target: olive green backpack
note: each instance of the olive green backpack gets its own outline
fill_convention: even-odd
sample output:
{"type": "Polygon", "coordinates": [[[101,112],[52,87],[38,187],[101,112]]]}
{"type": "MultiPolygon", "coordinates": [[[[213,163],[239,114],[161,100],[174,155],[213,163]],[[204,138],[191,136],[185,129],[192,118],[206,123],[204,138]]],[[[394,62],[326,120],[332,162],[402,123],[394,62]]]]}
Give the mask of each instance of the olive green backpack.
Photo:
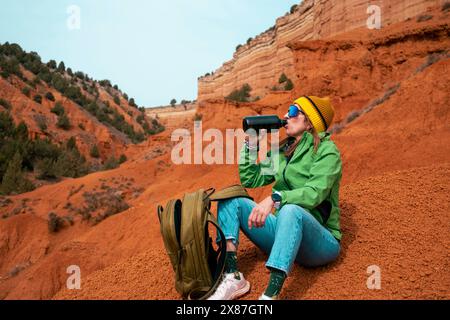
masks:
{"type": "Polygon", "coordinates": [[[164,208],[158,204],[158,215],[163,241],[175,274],[175,288],[184,298],[193,299],[206,299],[215,291],[222,278],[226,251],[226,239],[214,216],[211,212],[211,201],[223,200],[238,197],[246,197],[252,199],[242,185],[233,185],[214,194],[215,188],[210,188],[206,190],[201,189],[192,193],[186,193],[181,200],[177,199],[169,200],[164,208]],[[213,242],[208,229],[208,224],[212,224],[220,235],[221,240],[217,252],[213,246],[213,242]]]}

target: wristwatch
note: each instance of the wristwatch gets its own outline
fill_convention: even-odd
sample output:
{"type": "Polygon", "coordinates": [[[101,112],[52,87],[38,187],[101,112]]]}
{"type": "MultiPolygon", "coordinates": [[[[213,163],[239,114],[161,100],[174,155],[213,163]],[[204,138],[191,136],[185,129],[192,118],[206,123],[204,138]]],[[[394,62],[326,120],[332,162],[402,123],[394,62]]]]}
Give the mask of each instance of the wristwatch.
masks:
{"type": "Polygon", "coordinates": [[[274,203],[274,208],[278,210],[279,209],[281,205],[282,197],[281,193],[277,191],[276,191],[272,193],[271,197],[274,203]]]}

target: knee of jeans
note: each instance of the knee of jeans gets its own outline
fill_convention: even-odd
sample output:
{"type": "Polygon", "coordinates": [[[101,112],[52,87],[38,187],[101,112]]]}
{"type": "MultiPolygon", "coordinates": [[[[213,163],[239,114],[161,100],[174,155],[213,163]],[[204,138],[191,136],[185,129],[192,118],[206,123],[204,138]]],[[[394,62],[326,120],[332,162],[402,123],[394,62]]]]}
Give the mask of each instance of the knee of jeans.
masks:
{"type": "Polygon", "coordinates": [[[232,205],[233,206],[240,207],[243,200],[244,201],[248,198],[242,197],[236,197],[234,198],[222,200],[219,200],[218,202],[218,206],[220,207],[224,206],[228,206],[232,205]]]}
{"type": "Polygon", "coordinates": [[[230,213],[236,210],[235,212],[239,213],[240,212],[239,207],[240,209],[240,201],[245,198],[239,197],[235,198],[231,198],[231,199],[220,200],[218,201],[218,205],[217,210],[222,214],[230,213]],[[232,209],[230,210],[221,210],[226,207],[230,207],[232,209]]]}
{"type": "Polygon", "coordinates": [[[301,221],[303,217],[302,210],[302,208],[296,205],[292,204],[286,204],[281,208],[279,213],[278,215],[278,219],[284,219],[301,221]]]}

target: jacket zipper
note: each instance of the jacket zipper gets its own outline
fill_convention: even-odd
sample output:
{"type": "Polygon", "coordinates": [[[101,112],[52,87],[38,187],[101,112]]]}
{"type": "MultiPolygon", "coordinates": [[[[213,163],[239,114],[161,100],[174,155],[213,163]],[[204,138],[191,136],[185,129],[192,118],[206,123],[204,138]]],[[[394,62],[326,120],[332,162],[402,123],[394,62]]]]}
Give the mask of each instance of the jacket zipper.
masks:
{"type": "MultiPolygon", "coordinates": [[[[287,160],[286,165],[283,171],[283,179],[285,183],[291,191],[292,190],[293,190],[287,181],[285,175],[286,170],[289,163],[292,158],[294,157],[295,152],[295,150],[293,154],[291,154],[291,155],[287,160]]],[[[301,142],[301,147],[300,144],[295,148],[303,147],[304,142],[301,142]]]]}
{"type": "Polygon", "coordinates": [[[286,179],[285,174],[287,167],[290,161],[291,160],[293,155],[290,155],[292,156],[288,158],[286,164],[286,165],[283,171],[283,179],[285,183],[288,187],[291,191],[292,189],[288,183],[286,179]]]}

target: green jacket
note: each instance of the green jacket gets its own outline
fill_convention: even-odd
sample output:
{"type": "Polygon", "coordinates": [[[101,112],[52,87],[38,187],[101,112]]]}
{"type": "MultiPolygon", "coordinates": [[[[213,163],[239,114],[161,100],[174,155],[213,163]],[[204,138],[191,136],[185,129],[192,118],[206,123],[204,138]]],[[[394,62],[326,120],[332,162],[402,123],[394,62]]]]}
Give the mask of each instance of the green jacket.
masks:
{"type": "MultiPolygon", "coordinates": [[[[272,157],[270,150],[267,154],[269,160],[256,164],[257,156],[256,152],[250,152],[244,143],[240,153],[239,166],[240,179],[243,186],[249,188],[256,188],[276,182],[271,190],[280,192],[282,196],[281,206],[288,204],[296,204],[307,210],[339,240],[341,240],[339,198],[339,188],[342,175],[342,163],[339,150],[330,137],[330,133],[320,133],[321,142],[315,155],[314,150],[314,140],[312,134],[305,131],[288,164],[284,152],[284,146],[280,146],[279,154],[272,157]],[[278,168],[275,166],[278,161],[278,168]],[[272,167],[272,174],[269,173],[272,167]]],[[[278,209],[274,214],[278,214],[278,209]]]]}

